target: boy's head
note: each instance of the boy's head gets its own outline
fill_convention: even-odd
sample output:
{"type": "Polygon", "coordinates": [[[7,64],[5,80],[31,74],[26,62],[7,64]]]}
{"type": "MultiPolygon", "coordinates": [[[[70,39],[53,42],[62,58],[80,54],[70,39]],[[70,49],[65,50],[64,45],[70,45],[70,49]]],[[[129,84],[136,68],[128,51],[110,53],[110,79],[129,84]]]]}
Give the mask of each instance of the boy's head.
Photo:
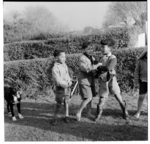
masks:
{"type": "Polygon", "coordinates": [[[82,46],[82,51],[83,49],[84,53],[88,53],[86,54],[91,55],[93,54],[93,49],[91,49],[91,43],[87,41],[83,43],[82,46]]]}
{"type": "Polygon", "coordinates": [[[87,42],[83,42],[82,47],[83,50],[87,50],[90,44],[90,42],[86,41],[87,42]]]}
{"type": "Polygon", "coordinates": [[[53,57],[57,58],[55,59],[61,63],[65,63],[66,59],[66,56],[64,51],[62,50],[55,50],[53,55],[55,56],[53,57]]]}
{"type": "Polygon", "coordinates": [[[103,50],[102,48],[103,51],[103,54],[107,54],[110,53],[111,49],[114,45],[115,44],[113,40],[111,39],[105,39],[107,40],[103,40],[102,39],[101,44],[103,46],[103,50]]]}

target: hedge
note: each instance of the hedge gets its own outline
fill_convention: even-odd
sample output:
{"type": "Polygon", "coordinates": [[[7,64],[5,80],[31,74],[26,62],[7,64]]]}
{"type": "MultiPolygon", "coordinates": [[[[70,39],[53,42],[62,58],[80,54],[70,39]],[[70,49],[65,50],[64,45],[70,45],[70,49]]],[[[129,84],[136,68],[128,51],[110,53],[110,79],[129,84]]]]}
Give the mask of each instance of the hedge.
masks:
{"type": "Polygon", "coordinates": [[[31,41],[19,42],[7,44],[4,45],[4,61],[22,60],[25,59],[43,58],[47,58],[51,55],[52,55],[54,50],[57,49],[62,49],[68,54],[78,53],[82,52],[82,46],[83,42],[88,41],[91,43],[91,49],[94,49],[94,51],[100,51],[101,49],[100,43],[101,41],[102,40],[110,37],[114,39],[115,40],[115,44],[114,49],[120,49],[126,47],[128,47],[129,38],[127,29],[123,28],[125,29],[114,29],[107,32],[95,35],[89,35],[74,37],[59,38],[55,38],[50,40],[38,41],[31,41]]]}
{"type": "MultiPolygon", "coordinates": [[[[22,60],[18,61],[6,62],[4,64],[4,75],[5,85],[10,85],[15,86],[20,85],[23,89],[25,95],[32,98],[37,96],[37,94],[45,92],[47,88],[50,89],[51,87],[51,68],[53,61],[53,57],[49,57],[51,58],[46,58],[30,60],[22,60]]],[[[117,70],[117,75],[118,81],[122,91],[129,92],[133,87],[133,74],[137,58],[144,48],[131,48],[133,49],[113,50],[113,53],[117,56],[118,62],[116,70],[117,70]]],[[[72,76],[77,75],[78,69],[78,58],[80,54],[75,54],[77,55],[67,55],[67,59],[66,62],[70,69],[69,70],[72,76]]],[[[101,52],[98,52],[94,54],[97,59],[101,56],[101,52]]]]}

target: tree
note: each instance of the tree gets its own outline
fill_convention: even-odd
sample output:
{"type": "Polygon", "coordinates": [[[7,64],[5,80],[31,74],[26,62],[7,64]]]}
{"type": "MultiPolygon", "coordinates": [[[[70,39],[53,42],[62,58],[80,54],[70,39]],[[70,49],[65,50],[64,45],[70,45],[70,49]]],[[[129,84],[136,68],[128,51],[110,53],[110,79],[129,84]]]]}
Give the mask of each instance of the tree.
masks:
{"type": "Polygon", "coordinates": [[[45,32],[43,33],[47,32],[51,31],[51,32],[53,31],[53,27],[56,20],[52,13],[49,12],[46,8],[42,7],[29,7],[27,8],[26,8],[24,12],[25,18],[31,25],[32,26],[31,31],[31,33],[38,33],[45,32]]]}
{"type": "Polygon", "coordinates": [[[25,18],[32,26],[32,30],[31,33],[40,34],[54,34],[59,33],[63,29],[65,32],[65,27],[63,27],[63,26],[48,9],[42,6],[37,6],[39,7],[30,7],[26,8],[24,12],[25,18]]]}
{"type": "Polygon", "coordinates": [[[6,43],[16,41],[26,40],[35,39],[46,39],[54,35],[58,35],[68,31],[67,26],[65,26],[57,20],[53,14],[47,9],[45,7],[41,7],[26,7],[24,11],[19,13],[19,12],[14,11],[10,13],[4,15],[4,42],[6,43]]]}
{"type": "Polygon", "coordinates": [[[144,26],[147,19],[147,2],[112,2],[110,5],[109,9],[106,16],[105,21],[103,24],[104,27],[109,27],[111,25],[119,25],[123,24],[122,26],[126,27],[130,30],[128,30],[128,34],[130,38],[129,46],[135,46],[138,39],[138,35],[141,33],[146,32],[143,29],[144,26]]]}
{"type": "Polygon", "coordinates": [[[110,5],[108,12],[106,16],[106,19],[104,23],[104,26],[108,25],[112,25],[120,23],[124,23],[126,25],[138,25],[143,26],[141,25],[142,23],[142,18],[141,16],[142,14],[147,12],[147,2],[112,2],[110,5]]]}
{"type": "Polygon", "coordinates": [[[26,19],[25,20],[22,14],[15,11],[10,12],[12,13],[6,14],[4,16],[4,42],[6,43],[16,41],[20,41],[26,37],[30,36],[28,35],[30,34],[28,34],[31,27],[30,23],[27,22],[26,19]]]}
{"type": "Polygon", "coordinates": [[[88,34],[89,33],[93,33],[91,32],[95,29],[89,26],[88,26],[84,28],[83,33],[88,34]]]}

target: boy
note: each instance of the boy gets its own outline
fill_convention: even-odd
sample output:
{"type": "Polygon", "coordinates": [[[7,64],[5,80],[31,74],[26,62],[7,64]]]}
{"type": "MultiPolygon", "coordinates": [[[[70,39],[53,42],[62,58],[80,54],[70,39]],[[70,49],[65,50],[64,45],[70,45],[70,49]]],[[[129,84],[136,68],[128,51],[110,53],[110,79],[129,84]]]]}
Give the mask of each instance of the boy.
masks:
{"type": "Polygon", "coordinates": [[[97,69],[97,67],[101,65],[101,63],[93,64],[94,58],[91,54],[91,51],[87,51],[87,50],[89,43],[87,42],[88,43],[84,42],[82,46],[82,49],[86,49],[82,55],[80,56],[79,61],[79,69],[78,78],[80,94],[82,98],[83,101],[82,101],[79,109],[76,115],[77,116],[77,120],[80,121],[83,109],[87,106],[87,115],[88,117],[92,117],[91,111],[92,101],[93,96],[97,95],[96,94],[95,89],[94,79],[92,71],[97,69]]]}
{"type": "Polygon", "coordinates": [[[55,61],[54,65],[52,69],[52,77],[54,81],[56,87],[55,88],[55,99],[57,103],[56,106],[54,114],[54,118],[52,122],[53,125],[56,125],[57,123],[57,116],[61,106],[62,102],[64,102],[65,108],[65,119],[64,119],[66,123],[68,123],[70,122],[69,117],[69,108],[68,104],[71,90],[70,87],[72,84],[71,79],[68,72],[68,68],[65,62],[66,58],[65,52],[61,50],[55,50],[54,53],[55,61]]]}
{"type": "Polygon", "coordinates": [[[141,110],[143,103],[144,100],[147,94],[147,49],[145,49],[140,56],[137,62],[134,74],[135,84],[135,88],[139,88],[139,93],[138,106],[137,111],[135,115],[136,118],[139,118],[140,116],[141,110]]]}
{"type": "Polygon", "coordinates": [[[117,60],[116,56],[111,53],[111,48],[114,44],[114,41],[111,39],[107,39],[109,40],[105,40],[101,41],[101,45],[103,46],[103,55],[100,61],[102,64],[102,66],[106,66],[108,70],[108,72],[104,72],[103,74],[100,74],[99,85],[99,102],[97,106],[97,115],[95,119],[95,121],[98,121],[100,118],[102,114],[105,103],[106,100],[109,94],[109,93],[114,94],[115,97],[118,101],[120,105],[123,112],[123,118],[126,119],[127,119],[128,113],[126,109],[126,103],[124,102],[123,101],[122,97],[120,93],[120,89],[118,83],[117,84],[116,73],[115,68],[117,64],[117,60]],[[108,73],[109,75],[109,80],[108,77],[108,73]]]}

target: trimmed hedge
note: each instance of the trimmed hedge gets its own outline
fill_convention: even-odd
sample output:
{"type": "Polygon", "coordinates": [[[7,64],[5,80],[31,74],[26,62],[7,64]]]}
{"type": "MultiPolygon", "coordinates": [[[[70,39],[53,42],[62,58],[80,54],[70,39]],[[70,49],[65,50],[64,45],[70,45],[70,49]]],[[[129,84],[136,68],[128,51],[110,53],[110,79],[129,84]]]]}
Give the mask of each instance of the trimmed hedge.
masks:
{"type": "MultiPolygon", "coordinates": [[[[51,58],[28,60],[15,61],[9,62],[5,62],[4,65],[4,76],[5,84],[16,86],[19,85],[23,88],[24,92],[25,95],[31,98],[35,97],[41,92],[45,92],[47,88],[50,89],[51,87],[51,68],[53,61],[53,57],[49,57],[51,58]]],[[[117,68],[117,75],[118,81],[122,91],[128,92],[129,91],[133,88],[133,74],[137,58],[144,48],[135,48],[133,49],[132,49],[113,50],[113,55],[114,53],[117,57],[118,61],[117,68]]],[[[72,76],[77,75],[78,69],[78,58],[80,54],[75,54],[77,55],[68,55],[67,58],[66,62],[70,69],[69,70],[72,76]]],[[[101,55],[101,52],[97,52],[96,54],[95,52],[95,56],[98,60],[101,55]]]]}
{"type": "Polygon", "coordinates": [[[18,42],[4,45],[4,61],[22,60],[25,59],[43,58],[47,58],[51,55],[52,55],[54,50],[57,49],[62,49],[68,54],[78,53],[82,52],[82,46],[83,42],[87,41],[91,42],[91,49],[94,49],[94,51],[100,51],[101,49],[100,43],[101,41],[102,40],[110,37],[114,39],[115,40],[115,44],[114,49],[118,49],[126,47],[128,47],[129,38],[127,29],[123,28],[125,29],[117,29],[109,30],[104,33],[96,35],[88,35],[77,37],[55,38],[50,40],[40,41],[32,41],[18,42]]]}

